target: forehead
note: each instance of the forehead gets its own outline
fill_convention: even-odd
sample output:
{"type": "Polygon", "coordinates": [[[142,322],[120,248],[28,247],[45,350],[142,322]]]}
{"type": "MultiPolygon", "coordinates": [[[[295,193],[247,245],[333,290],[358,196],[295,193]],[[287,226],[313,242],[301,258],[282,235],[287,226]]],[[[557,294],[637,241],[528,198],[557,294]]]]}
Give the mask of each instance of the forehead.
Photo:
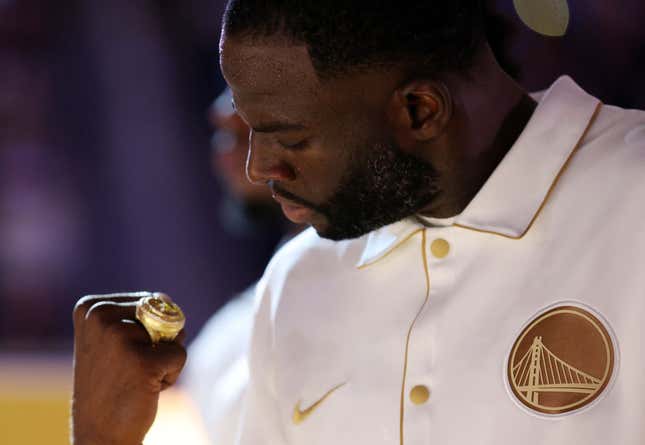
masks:
{"type": "Polygon", "coordinates": [[[399,69],[382,70],[378,69],[344,75],[321,81],[317,75],[305,45],[290,44],[277,40],[261,41],[227,38],[224,34],[220,43],[220,61],[223,74],[233,94],[238,113],[254,128],[269,123],[292,123],[307,127],[331,126],[336,128],[340,125],[359,127],[362,123],[380,125],[392,94],[404,80],[405,72],[399,69]]]}
{"type": "Polygon", "coordinates": [[[243,114],[250,113],[257,115],[270,114],[275,118],[287,118],[289,114],[302,113],[322,100],[322,89],[305,46],[295,45],[274,41],[253,41],[223,37],[220,46],[220,61],[223,74],[232,91],[236,105],[243,114]]]}

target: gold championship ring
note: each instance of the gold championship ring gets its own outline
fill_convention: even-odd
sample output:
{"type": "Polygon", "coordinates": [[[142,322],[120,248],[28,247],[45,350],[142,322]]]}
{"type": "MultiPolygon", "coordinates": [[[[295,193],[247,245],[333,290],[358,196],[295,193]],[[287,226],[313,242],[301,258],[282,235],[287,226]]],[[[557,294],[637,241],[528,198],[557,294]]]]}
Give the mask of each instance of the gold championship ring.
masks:
{"type": "Polygon", "coordinates": [[[168,295],[161,293],[150,293],[138,300],[136,308],[136,317],[144,327],[148,333],[153,344],[163,341],[173,341],[184,326],[185,322],[185,317],[178,305],[174,303],[168,295]]]}

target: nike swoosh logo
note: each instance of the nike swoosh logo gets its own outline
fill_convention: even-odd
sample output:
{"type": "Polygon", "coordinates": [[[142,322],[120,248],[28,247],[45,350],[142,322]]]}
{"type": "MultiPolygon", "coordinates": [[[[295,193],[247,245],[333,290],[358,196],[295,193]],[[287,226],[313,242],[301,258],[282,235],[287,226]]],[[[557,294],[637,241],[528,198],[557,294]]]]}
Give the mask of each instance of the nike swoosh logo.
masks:
{"type": "Polygon", "coordinates": [[[309,407],[303,410],[300,408],[301,400],[295,406],[292,419],[294,424],[298,425],[307,419],[311,413],[317,409],[330,395],[338,389],[347,383],[342,383],[331,389],[318,400],[309,407]]]}

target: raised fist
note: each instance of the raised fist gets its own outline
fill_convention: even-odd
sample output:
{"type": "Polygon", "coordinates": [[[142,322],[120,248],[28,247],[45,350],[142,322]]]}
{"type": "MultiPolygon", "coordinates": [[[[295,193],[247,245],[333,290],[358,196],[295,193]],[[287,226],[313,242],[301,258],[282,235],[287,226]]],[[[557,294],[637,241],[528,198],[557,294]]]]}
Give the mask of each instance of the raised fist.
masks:
{"type": "Polygon", "coordinates": [[[137,302],[149,292],[87,296],[80,299],[75,306],[73,315],[75,331],[74,366],[74,386],[72,408],[72,445],[140,445],[155,418],[160,392],[175,383],[186,360],[186,351],[183,345],[183,329],[174,340],[154,343],[135,315],[137,302]]]}

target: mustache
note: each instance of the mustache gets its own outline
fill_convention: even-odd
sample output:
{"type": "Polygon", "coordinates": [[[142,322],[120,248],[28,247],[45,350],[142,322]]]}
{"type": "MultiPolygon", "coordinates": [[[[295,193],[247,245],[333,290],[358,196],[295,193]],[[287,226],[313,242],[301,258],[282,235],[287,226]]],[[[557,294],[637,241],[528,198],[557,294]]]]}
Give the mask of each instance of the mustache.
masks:
{"type": "Polygon", "coordinates": [[[276,195],[293,202],[304,207],[310,208],[315,211],[321,212],[322,210],[319,206],[284,189],[277,185],[271,180],[268,184],[272,194],[276,195]]]}

